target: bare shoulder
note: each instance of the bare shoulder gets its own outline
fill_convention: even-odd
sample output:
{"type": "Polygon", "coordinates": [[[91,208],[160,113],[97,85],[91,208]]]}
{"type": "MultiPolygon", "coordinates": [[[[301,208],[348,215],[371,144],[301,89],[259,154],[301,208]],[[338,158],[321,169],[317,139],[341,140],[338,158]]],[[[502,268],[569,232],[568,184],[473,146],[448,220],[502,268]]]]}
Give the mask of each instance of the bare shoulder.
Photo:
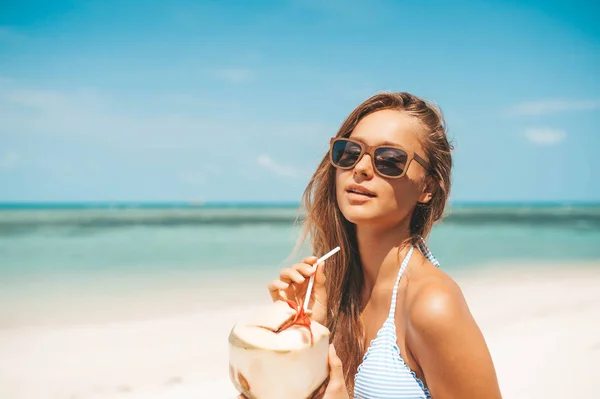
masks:
{"type": "Polygon", "coordinates": [[[409,321],[412,326],[419,329],[426,328],[439,328],[451,322],[455,328],[454,322],[464,318],[471,319],[471,315],[463,293],[458,284],[449,276],[441,271],[438,271],[421,278],[414,286],[410,297],[409,308],[409,321]]]}
{"type": "Polygon", "coordinates": [[[501,398],[495,371],[488,347],[482,334],[470,311],[462,291],[456,282],[443,271],[426,266],[413,280],[413,284],[407,297],[407,342],[413,355],[423,372],[432,396],[442,398],[501,398]]]}

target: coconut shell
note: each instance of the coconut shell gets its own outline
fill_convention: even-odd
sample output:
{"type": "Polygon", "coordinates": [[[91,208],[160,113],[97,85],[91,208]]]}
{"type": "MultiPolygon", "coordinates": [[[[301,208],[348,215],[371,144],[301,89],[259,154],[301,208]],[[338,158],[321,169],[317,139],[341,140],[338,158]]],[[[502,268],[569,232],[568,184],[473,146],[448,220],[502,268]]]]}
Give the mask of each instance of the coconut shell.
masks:
{"type": "Polygon", "coordinates": [[[250,399],[306,399],[312,396],[328,377],[328,360],[329,330],[315,321],[311,321],[312,341],[309,329],[303,326],[294,325],[281,331],[280,327],[285,325],[296,316],[296,310],[291,308],[286,302],[276,301],[253,314],[245,320],[237,323],[232,329],[229,336],[229,349],[230,377],[236,389],[250,399]]]}

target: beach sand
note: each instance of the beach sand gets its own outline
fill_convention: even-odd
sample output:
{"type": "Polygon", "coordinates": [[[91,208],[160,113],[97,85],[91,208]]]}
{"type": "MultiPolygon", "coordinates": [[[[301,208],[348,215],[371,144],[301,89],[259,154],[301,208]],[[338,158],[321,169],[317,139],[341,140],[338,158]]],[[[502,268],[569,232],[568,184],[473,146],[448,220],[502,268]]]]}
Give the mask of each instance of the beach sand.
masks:
{"type": "MultiPolygon", "coordinates": [[[[232,325],[245,314],[268,301],[266,274],[249,279],[229,276],[230,282],[202,280],[200,290],[188,278],[185,288],[150,293],[146,296],[124,297],[119,300],[79,299],[66,296],[61,301],[39,304],[3,297],[0,312],[0,399],[142,399],[235,398],[236,392],[228,381],[227,338],[232,325]]],[[[539,398],[596,397],[600,389],[600,262],[534,265],[529,262],[518,264],[492,266],[454,275],[465,295],[470,307],[486,338],[495,364],[504,398],[539,398]]]]}

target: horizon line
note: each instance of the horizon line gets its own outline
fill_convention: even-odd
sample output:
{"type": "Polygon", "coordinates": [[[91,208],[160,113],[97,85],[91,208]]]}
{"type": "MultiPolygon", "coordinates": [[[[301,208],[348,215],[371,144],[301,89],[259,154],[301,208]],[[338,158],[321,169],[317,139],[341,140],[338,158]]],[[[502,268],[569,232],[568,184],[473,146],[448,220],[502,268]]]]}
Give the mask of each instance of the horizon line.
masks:
{"type": "MultiPolygon", "coordinates": [[[[261,208],[272,207],[301,207],[301,202],[283,201],[161,201],[4,201],[0,201],[0,209],[70,209],[117,208],[144,208],[148,209],[157,208],[209,208],[232,207],[248,208],[257,207],[261,208]]],[[[581,201],[577,200],[565,201],[513,201],[449,201],[447,207],[525,207],[529,206],[538,207],[592,206],[600,206],[600,201],[581,201]]]]}

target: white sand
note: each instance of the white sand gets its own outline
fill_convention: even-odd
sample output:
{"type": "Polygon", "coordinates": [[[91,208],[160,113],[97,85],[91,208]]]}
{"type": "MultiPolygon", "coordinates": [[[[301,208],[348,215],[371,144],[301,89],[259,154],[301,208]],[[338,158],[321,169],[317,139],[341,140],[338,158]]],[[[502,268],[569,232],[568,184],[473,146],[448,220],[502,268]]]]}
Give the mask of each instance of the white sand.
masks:
{"type": "MultiPolygon", "coordinates": [[[[164,307],[139,317],[114,320],[92,317],[84,320],[44,318],[44,323],[26,323],[26,318],[20,318],[18,324],[0,327],[0,398],[15,399],[75,398],[110,399],[139,399],[236,398],[236,393],[228,380],[227,338],[230,328],[242,315],[267,301],[267,293],[261,290],[266,281],[260,286],[241,291],[239,286],[229,289],[228,296],[240,295],[238,306],[225,305],[219,308],[207,291],[183,312],[165,317],[170,312],[164,307]]],[[[539,267],[513,265],[508,269],[499,269],[456,278],[460,284],[488,342],[497,370],[504,398],[547,398],[596,397],[600,390],[600,263],[539,267]]],[[[122,309],[111,309],[122,316],[127,313],[122,309]]],[[[149,298],[146,304],[165,299],[149,298]]],[[[189,296],[173,293],[184,301],[189,296]]]]}

